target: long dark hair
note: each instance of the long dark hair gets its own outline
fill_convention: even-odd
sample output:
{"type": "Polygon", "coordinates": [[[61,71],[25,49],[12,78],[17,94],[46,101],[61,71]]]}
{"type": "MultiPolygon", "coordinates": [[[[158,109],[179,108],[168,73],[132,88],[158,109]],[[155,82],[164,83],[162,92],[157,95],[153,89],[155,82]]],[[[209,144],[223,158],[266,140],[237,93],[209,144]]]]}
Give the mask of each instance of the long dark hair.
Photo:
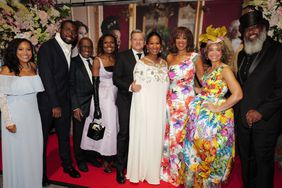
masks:
{"type": "Polygon", "coordinates": [[[17,51],[18,47],[22,42],[26,42],[30,44],[32,51],[32,57],[30,60],[30,62],[34,62],[34,48],[32,44],[29,40],[22,38],[18,38],[14,39],[9,43],[7,48],[5,49],[4,56],[4,65],[8,67],[10,72],[14,72],[17,77],[20,73],[20,64],[19,60],[17,56],[17,51]]]}
{"type": "MultiPolygon", "coordinates": [[[[157,31],[153,31],[151,32],[147,35],[146,42],[146,46],[148,44],[151,37],[156,36],[159,38],[159,41],[162,49],[162,39],[159,33],[155,32],[157,31]]],[[[147,46],[146,48],[145,46],[145,50],[146,56],[148,53],[147,46]]],[[[161,57],[161,52],[159,52],[158,55],[158,57],[161,57]]]]}
{"type": "Polygon", "coordinates": [[[118,47],[116,37],[114,35],[107,33],[108,34],[104,34],[99,38],[98,42],[97,51],[97,55],[101,55],[105,53],[103,46],[104,41],[106,37],[112,37],[114,39],[115,49],[113,53],[113,54],[115,57],[118,51],[118,47]]]}

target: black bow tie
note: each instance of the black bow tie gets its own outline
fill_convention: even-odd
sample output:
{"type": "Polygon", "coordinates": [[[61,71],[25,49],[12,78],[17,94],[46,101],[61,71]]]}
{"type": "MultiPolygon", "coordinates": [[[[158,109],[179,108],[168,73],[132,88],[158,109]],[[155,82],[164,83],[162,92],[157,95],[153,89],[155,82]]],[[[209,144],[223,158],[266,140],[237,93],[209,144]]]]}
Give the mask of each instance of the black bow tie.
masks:
{"type": "Polygon", "coordinates": [[[142,53],[137,53],[138,58],[140,59],[142,55],[142,53]]]}

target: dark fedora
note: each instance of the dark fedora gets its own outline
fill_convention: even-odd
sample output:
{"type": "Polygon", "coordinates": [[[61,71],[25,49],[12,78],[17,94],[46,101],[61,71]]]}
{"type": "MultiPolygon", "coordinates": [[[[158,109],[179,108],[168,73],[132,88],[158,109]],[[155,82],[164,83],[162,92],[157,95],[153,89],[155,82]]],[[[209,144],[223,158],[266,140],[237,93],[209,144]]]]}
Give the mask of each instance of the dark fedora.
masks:
{"type": "Polygon", "coordinates": [[[268,31],[269,26],[269,22],[264,18],[262,12],[257,10],[252,10],[242,15],[239,20],[240,22],[240,28],[239,28],[241,33],[243,34],[245,29],[251,26],[256,25],[264,25],[268,31]]]}

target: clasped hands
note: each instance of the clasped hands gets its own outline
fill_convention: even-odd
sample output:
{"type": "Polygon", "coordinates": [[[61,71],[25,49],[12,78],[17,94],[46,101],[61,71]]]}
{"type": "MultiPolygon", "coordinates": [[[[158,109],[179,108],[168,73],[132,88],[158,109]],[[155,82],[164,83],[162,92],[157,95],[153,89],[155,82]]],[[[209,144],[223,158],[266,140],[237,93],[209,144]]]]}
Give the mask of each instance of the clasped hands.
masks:
{"type": "Polygon", "coordinates": [[[55,107],[53,108],[52,109],[52,117],[55,118],[60,118],[62,113],[61,107],[55,107]]]}
{"type": "Polygon", "coordinates": [[[246,115],[246,119],[247,123],[250,128],[254,125],[252,124],[255,123],[260,120],[262,119],[262,114],[256,110],[251,109],[251,110],[248,111],[246,115]]]}

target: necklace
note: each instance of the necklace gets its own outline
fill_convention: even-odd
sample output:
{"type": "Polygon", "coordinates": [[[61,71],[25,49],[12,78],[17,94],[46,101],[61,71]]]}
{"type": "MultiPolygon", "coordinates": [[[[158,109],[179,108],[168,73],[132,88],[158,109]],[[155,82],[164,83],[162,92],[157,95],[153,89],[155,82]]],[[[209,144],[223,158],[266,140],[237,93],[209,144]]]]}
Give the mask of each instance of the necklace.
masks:
{"type": "MultiPolygon", "coordinates": [[[[159,62],[155,62],[147,57],[144,57],[144,59],[148,62],[143,62],[146,64],[150,66],[153,66],[159,68],[166,66],[166,63],[164,61],[160,60],[159,62]]],[[[157,61],[159,59],[158,57],[157,61]]]]}

